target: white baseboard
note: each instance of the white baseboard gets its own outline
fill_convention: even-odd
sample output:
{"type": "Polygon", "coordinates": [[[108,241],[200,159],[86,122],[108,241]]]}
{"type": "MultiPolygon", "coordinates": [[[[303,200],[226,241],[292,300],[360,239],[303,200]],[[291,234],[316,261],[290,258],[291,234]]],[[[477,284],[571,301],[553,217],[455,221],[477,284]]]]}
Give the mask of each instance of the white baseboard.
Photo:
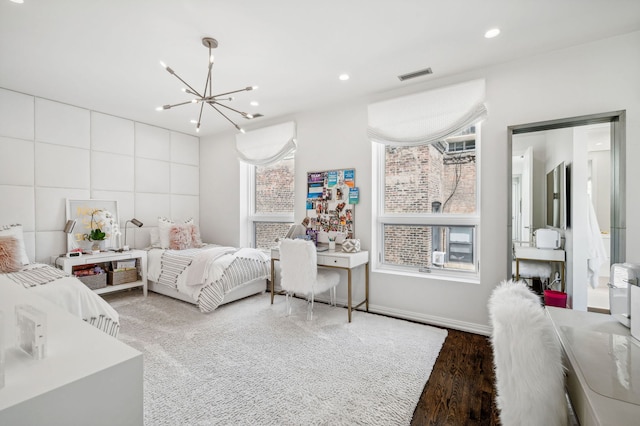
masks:
{"type": "MultiPolygon", "coordinates": [[[[369,312],[396,318],[404,319],[430,325],[448,328],[486,336],[491,336],[491,329],[489,325],[478,324],[474,323],[459,321],[447,318],[419,313],[403,310],[393,309],[377,305],[369,304],[369,312]]],[[[347,300],[339,299],[337,301],[338,306],[347,306],[347,300]]],[[[328,300],[323,297],[318,297],[314,300],[321,302],[328,303],[328,300]]],[[[359,303],[360,301],[355,302],[359,303]]]]}
{"type": "Polygon", "coordinates": [[[389,316],[418,322],[436,326],[449,328],[481,335],[489,336],[491,333],[491,328],[487,325],[466,322],[430,315],[408,311],[395,309],[369,304],[369,312],[376,313],[389,316]]]}

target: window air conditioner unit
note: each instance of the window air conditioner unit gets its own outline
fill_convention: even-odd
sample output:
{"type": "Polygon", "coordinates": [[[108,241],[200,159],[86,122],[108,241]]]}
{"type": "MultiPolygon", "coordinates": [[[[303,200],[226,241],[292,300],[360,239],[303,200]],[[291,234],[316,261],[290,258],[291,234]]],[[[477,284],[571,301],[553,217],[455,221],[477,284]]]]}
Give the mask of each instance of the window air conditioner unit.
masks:
{"type": "Polygon", "coordinates": [[[445,262],[445,254],[447,253],[440,251],[434,251],[432,254],[432,264],[436,266],[443,266],[445,262]]]}

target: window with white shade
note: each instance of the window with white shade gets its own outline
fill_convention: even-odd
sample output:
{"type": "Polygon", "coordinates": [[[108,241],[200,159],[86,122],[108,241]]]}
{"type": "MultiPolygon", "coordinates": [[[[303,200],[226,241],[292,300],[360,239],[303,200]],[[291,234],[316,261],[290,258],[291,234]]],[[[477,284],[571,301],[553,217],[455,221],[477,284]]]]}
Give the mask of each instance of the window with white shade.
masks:
{"type": "Polygon", "coordinates": [[[484,80],[470,82],[370,105],[368,134],[372,142],[374,165],[374,188],[376,188],[375,217],[372,242],[377,255],[374,259],[374,267],[380,270],[421,274],[463,276],[473,279],[479,271],[479,176],[480,122],[486,114],[484,103],[484,80]]]}
{"type": "Polygon", "coordinates": [[[266,250],[275,245],[276,239],[284,236],[293,223],[294,215],[294,177],[295,167],[294,154],[296,146],[295,139],[295,124],[290,122],[236,135],[236,147],[241,164],[241,180],[244,193],[242,198],[241,245],[266,250]]]}

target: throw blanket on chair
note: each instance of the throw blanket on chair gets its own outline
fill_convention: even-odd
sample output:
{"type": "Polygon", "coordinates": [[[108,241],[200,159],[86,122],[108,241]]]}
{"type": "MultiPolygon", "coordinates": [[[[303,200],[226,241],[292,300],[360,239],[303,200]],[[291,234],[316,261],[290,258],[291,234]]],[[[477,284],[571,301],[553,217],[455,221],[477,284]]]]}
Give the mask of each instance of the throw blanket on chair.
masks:
{"type": "Polygon", "coordinates": [[[502,425],[535,426],[541,425],[550,426],[566,425],[568,420],[567,405],[564,389],[564,374],[560,341],[546,312],[542,305],[539,297],[535,294],[522,282],[503,281],[492,293],[488,305],[493,328],[491,340],[493,346],[497,396],[496,400],[502,425]]]}

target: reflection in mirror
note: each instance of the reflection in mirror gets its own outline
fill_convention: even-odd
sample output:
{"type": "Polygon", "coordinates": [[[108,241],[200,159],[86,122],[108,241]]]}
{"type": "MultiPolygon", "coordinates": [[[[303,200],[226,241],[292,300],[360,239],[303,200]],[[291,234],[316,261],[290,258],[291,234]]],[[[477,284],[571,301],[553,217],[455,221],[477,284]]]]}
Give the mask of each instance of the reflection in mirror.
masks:
{"type": "Polygon", "coordinates": [[[566,291],[572,306],[577,309],[607,312],[609,308],[608,279],[610,263],[624,262],[624,162],[620,160],[624,147],[624,111],[542,123],[509,127],[511,155],[511,220],[510,241],[512,258],[509,264],[511,276],[528,277],[527,282],[538,292],[548,289],[566,291]],[[536,232],[540,229],[556,230],[562,238],[562,246],[556,251],[540,250],[536,245],[536,232]]]}

